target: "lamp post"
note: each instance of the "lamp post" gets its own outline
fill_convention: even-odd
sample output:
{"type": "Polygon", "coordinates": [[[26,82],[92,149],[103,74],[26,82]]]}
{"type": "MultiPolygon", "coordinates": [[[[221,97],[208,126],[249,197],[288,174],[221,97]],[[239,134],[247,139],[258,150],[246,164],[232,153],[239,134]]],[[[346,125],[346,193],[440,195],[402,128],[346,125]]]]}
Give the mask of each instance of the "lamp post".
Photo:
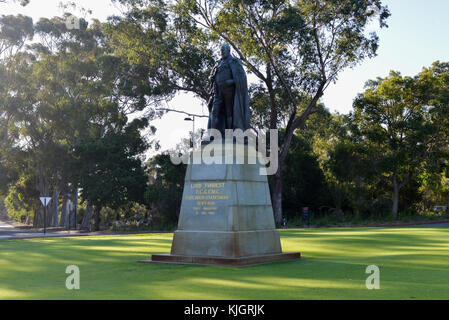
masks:
{"type": "Polygon", "coordinates": [[[195,128],[195,116],[192,116],[192,118],[189,117],[184,119],[186,121],[192,121],[193,127],[192,131],[192,135],[191,142],[192,140],[191,147],[194,148],[195,146],[194,140],[195,128]]]}

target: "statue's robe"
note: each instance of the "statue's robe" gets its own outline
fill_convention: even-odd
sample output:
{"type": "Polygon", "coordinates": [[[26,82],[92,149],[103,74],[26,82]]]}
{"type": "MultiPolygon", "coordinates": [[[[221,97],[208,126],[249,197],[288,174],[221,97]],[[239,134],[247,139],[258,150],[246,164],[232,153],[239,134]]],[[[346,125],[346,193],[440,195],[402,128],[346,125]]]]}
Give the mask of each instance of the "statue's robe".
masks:
{"type": "MultiPolygon", "coordinates": [[[[240,59],[232,56],[230,58],[229,64],[235,84],[235,91],[233,109],[232,129],[240,129],[244,131],[250,128],[250,118],[249,99],[247,77],[240,59]]],[[[226,118],[223,107],[218,119],[218,120],[216,129],[224,133],[226,118]]],[[[212,112],[210,112],[210,116],[208,128],[212,128],[212,112]]],[[[214,75],[219,64],[217,63],[212,73],[214,75]]],[[[212,97],[210,105],[212,108],[213,104],[213,99],[212,97]]],[[[215,83],[215,76],[212,76],[212,79],[215,83]]],[[[214,95],[215,95],[217,89],[214,89],[214,95]]],[[[212,111],[210,107],[210,111],[212,111]]]]}

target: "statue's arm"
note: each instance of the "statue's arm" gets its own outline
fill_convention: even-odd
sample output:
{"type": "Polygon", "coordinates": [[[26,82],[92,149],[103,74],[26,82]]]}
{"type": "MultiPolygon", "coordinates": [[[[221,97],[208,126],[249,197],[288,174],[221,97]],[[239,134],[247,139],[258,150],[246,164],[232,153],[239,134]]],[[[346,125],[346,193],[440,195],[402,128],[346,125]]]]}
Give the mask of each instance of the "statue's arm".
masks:
{"type": "Polygon", "coordinates": [[[236,58],[234,58],[233,62],[233,66],[231,69],[233,74],[234,82],[235,83],[241,85],[243,84],[247,86],[247,79],[245,71],[243,67],[243,65],[240,59],[236,58]]]}
{"type": "Polygon", "coordinates": [[[209,92],[210,96],[208,103],[208,108],[210,113],[212,110],[213,105],[215,94],[216,96],[215,79],[217,71],[218,64],[216,64],[213,69],[209,78],[210,84],[209,92]]]}
{"type": "Polygon", "coordinates": [[[240,74],[240,77],[244,80],[245,84],[247,82],[247,78],[246,73],[244,69],[243,64],[241,60],[237,58],[238,70],[240,74]]]}

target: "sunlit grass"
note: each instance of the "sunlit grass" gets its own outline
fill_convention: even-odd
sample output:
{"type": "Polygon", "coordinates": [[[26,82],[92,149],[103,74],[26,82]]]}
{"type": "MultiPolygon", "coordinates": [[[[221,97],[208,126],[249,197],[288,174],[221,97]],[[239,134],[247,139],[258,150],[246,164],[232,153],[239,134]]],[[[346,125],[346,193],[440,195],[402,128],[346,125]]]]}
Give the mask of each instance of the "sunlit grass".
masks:
{"type": "Polygon", "coordinates": [[[337,229],[281,230],[282,250],[291,252],[300,251],[305,258],[301,260],[242,268],[148,264],[139,264],[137,260],[148,259],[151,254],[170,252],[172,234],[162,234],[64,238],[0,241],[0,299],[412,299],[449,299],[449,228],[349,228],[337,229]],[[365,268],[372,264],[379,266],[381,273],[381,290],[367,290],[365,286],[365,268]],[[65,286],[66,277],[65,270],[68,265],[78,265],[81,273],[81,290],[67,290],[65,286]]]}

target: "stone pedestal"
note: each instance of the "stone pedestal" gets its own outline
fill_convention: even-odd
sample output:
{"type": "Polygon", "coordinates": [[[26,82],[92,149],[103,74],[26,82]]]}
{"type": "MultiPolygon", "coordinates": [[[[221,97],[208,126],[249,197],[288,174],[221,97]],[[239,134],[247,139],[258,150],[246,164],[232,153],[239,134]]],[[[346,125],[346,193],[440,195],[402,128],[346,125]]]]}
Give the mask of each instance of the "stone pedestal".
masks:
{"type": "Polygon", "coordinates": [[[300,253],[282,253],[279,233],[276,229],[275,225],[267,176],[260,173],[265,171],[265,167],[258,163],[256,151],[245,145],[237,145],[230,143],[214,151],[213,160],[222,162],[209,164],[212,160],[199,157],[204,149],[211,150],[215,145],[210,145],[194,151],[186,173],[185,183],[179,220],[178,229],[175,233],[170,254],[162,255],[152,255],[152,260],[146,260],[141,262],[149,262],[189,264],[224,265],[240,266],[296,259],[300,258],[300,253]]]}

